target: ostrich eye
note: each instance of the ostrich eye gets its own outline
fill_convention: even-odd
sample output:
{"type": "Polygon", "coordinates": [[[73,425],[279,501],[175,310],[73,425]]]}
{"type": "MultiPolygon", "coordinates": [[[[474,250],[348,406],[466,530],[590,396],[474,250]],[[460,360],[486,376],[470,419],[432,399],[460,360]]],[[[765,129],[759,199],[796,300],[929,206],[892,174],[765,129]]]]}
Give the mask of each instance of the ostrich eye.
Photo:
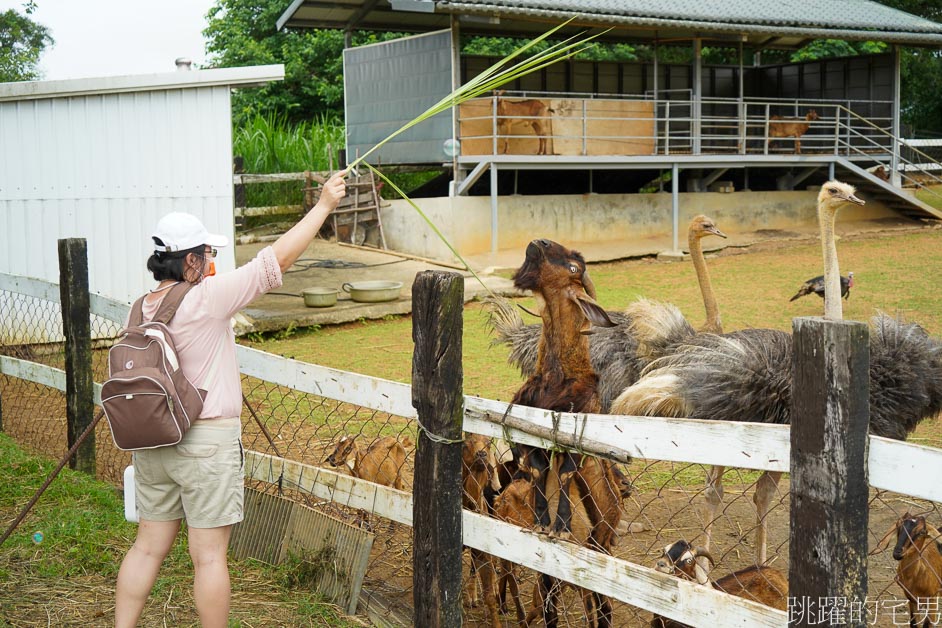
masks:
{"type": "Polygon", "coordinates": [[[830,188],[829,191],[830,194],[838,194],[838,190],[835,188],[830,188]]]}

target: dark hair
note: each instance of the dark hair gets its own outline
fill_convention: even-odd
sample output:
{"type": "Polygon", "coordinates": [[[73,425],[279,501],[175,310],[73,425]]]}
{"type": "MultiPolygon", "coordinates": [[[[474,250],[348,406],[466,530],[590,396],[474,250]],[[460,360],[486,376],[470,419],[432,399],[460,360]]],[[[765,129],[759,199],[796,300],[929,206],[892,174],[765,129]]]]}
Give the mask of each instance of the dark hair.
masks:
{"type": "MultiPolygon", "coordinates": [[[[185,259],[188,254],[194,254],[202,261],[205,256],[205,245],[200,245],[186,250],[174,252],[155,252],[149,258],[146,266],[156,281],[170,280],[181,281],[187,281],[185,274],[185,259]]],[[[163,245],[159,238],[153,238],[156,244],[163,245]]]]}

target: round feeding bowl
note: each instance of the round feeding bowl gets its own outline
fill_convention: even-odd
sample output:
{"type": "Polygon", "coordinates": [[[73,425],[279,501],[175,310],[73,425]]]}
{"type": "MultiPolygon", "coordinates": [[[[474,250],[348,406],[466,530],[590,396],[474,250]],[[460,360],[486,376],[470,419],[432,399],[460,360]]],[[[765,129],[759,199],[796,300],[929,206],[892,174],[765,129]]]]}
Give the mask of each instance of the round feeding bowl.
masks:
{"type": "Polygon", "coordinates": [[[342,284],[342,289],[350,294],[352,300],[356,302],[377,302],[392,301],[398,299],[400,290],[403,284],[397,281],[391,281],[376,280],[342,284]]]}
{"type": "Polygon", "coordinates": [[[322,287],[313,287],[302,290],[302,294],[306,307],[330,307],[336,304],[338,293],[337,289],[322,287]]]}

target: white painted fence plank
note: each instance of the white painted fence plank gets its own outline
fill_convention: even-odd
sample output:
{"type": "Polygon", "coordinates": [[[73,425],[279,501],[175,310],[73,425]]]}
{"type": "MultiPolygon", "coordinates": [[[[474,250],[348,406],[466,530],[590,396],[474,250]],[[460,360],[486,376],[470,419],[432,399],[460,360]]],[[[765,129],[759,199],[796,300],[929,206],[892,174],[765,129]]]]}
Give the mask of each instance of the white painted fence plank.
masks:
{"type": "MultiPolygon", "coordinates": [[[[524,420],[547,430],[553,430],[554,420],[558,419],[557,427],[559,435],[569,435],[581,442],[583,450],[619,460],[625,457],[724,465],[732,467],[789,472],[790,435],[788,426],[670,418],[558,413],[515,405],[508,416],[524,420]]],[[[549,442],[516,430],[505,430],[501,422],[508,403],[474,397],[465,397],[465,429],[472,431],[548,448],[549,442]]]]}
{"type": "Polygon", "coordinates": [[[22,276],[0,273],[0,291],[8,291],[54,302],[59,304],[60,296],[58,284],[48,282],[44,280],[22,276]]]}
{"type": "Polygon", "coordinates": [[[464,541],[466,545],[590,589],[640,608],[673,618],[694,626],[713,627],[754,626],[783,627],[787,625],[787,613],[671,576],[657,572],[652,569],[594,551],[573,543],[554,541],[528,530],[475,513],[463,511],[464,541]]]}
{"type": "Polygon", "coordinates": [[[245,454],[245,478],[277,484],[283,474],[283,485],[295,488],[305,493],[346,506],[363,509],[406,525],[412,526],[412,494],[389,487],[376,484],[323,468],[248,450],[245,454]]]}
{"type": "Polygon", "coordinates": [[[238,344],[237,355],[241,372],[279,385],[407,418],[418,418],[412,405],[410,385],[320,366],[285,358],[247,347],[238,344]]]}
{"type": "MultiPolygon", "coordinates": [[[[766,626],[779,628],[786,625],[785,613],[666,575],[571,543],[558,542],[497,520],[465,510],[462,519],[464,543],[469,546],[589,588],[627,603],[680,620],[695,626],[766,626]]],[[[315,496],[354,508],[361,508],[408,526],[412,526],[412,494],[372,483],[326,469],[247,450],[246,455],[246,478],[277,484],[282,475],[284,484],[315,496]]]]}
{"type": "Polygon", "coordinates": [[[130,304],[95,293],[90,293],[90,310],[93,315],[96,315],[115,322],[123,326],[130,312],[130,304]]]}
{"type": "Polygon", "coordinates": [[[64,370],[26,360],[0,355],[0,374],[17,378],[51,387],[64,392],[66,388],[66,375],[64,370]]]}
{"type": "Polygon", "coordinates": [[[942,503],[942,485],[938,482],[942,474],[942,450],[935,448],[879,437],[871,436],[869,446],[869,459],[868,463],[869,481],[871,486],[942,503]]]}

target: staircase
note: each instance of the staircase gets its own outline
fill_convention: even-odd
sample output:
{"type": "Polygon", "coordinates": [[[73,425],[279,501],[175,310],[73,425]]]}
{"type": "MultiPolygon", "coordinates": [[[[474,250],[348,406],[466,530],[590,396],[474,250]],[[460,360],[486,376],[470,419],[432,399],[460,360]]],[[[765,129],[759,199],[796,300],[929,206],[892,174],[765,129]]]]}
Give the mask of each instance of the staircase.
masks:
{"type": "Polygon", "coordinates": [[[837,163],[844,171],[841,176],[841,180],[851,184],[868,197],[881,202],[888,207],[913,220],[942,220],[942,211],[916,198],[914,190],[898,188],[865,169],[844,158],[838,158],[837,163]]]}

